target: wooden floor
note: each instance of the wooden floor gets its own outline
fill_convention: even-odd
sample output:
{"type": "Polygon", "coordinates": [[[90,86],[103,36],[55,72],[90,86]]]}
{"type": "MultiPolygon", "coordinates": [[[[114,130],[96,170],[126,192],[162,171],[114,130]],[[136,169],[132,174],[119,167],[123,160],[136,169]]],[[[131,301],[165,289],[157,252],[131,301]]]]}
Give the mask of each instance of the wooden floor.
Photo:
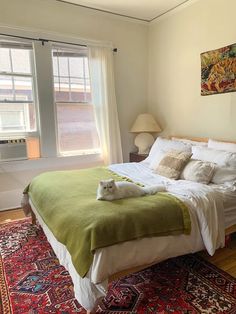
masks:
{"type": "Polygon", "coordinates": [[[236,238],[235,233],[232,237],[231,244],[230,242],[229,247],[225,248],[219,249],[215,252],[214,256],[209,256],[207,252],[200,252],[201,256],[219,268],[220,268],[236,278],[236,238]]]}
{"type": "Polygon", "coordinates": [[[0,211],[0,224],[3,223],[9,222],[13,220],[21,219],[25,217],[24,213],[22,209],[14,209],[16,210],[0,211]]]}
{"type": "MultiPolygon", "coordinates": [[[[200,253],[203,258],[204,258],[213,264],[232,275],[232,276],[236,278],[236,236],[235,233],[232,237],[232,240],[229,246],[229,247],[217,250],[214,256],[209,256],[205,251],[200,253]]],[[[25,216],[22,209],[15,209],[17,210],[13,210],[0,212],[0,224],[14,220],[21,219],[25,217],[25,216]]]]}

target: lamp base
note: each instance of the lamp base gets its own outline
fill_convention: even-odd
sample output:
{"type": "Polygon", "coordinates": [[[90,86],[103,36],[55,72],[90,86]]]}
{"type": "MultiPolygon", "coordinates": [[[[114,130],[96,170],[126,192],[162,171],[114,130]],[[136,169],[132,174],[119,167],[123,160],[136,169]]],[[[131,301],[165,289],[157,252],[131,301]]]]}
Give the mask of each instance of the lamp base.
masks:
{"type": "Polygon", "coordinates": [[[139,133],[135,138],[135,146],[139,147],[138,148],[138,154],[148,154],[152,145],[153,145],[154,141],[154,137],[149,133],[139,133]]]}

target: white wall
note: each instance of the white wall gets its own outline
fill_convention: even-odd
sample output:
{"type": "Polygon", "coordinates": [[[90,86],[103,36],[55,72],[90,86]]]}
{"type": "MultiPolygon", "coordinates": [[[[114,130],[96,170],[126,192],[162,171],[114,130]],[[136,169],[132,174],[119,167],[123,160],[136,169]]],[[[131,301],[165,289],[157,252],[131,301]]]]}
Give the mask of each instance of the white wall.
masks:
{"type": "Polygon", "coordinates": [[[201,91],[200,81],[201,77],[200,68],[200,53],[206,51],[216,49],[236,42],[236,21],[235,17],[236,7],[236,0],[198,0],[183,9],[163,17],[158,21],[151,23],[149,30],[149,74],[148,85],[149,111],[155,114],[163,129],[165,134],[172,135],[184,135],[201,137],[211,137],[222,139],[236,140],[236,93],[231,93],[218,95],[204,96],[199,95],[201,91]]]}
{"type": "MultiPolygon", "coordinates": [[[[128,132],[134,120],[139,113],[146,111],[147,89],[147,38],[148,27],[146,24],[108,14],[95,11],[51,0],[0,0],[0,25],[9,25],[23,28],[54,32],[61,34],[94,40],[109,41],[113,42],[114,47],[118,47],[118,52],[114,55],[115,67],[116,92],[124,158],[127,162],[129,153],[133,148],[133,135],[128,132]]],[[[19,203],[20,194],[26,183],[37,173],[51,168],[55,168],[53,160],[49,159],[48,161],[31,164],[29,162],[23,172],[21,171],[22,163],[18,163],[13,173],[8,165],[0,165],[0,209],[15,206],[19,203]],[[35,171],[34,169],[37,164],[39,168],[35,171]],[[10,202],[6,201],[10,195],[10,202]]],[[[77,167],[86,166],[87,164],[79,158],[73,160],[73,167],[77,167]]],[[[65,168],[66,166],[60,159],[57,163],[56,168],[65,168]]],[[[90,161],[89,165],[96,163],[96,160],[90,161]]],[[[67,168],[71,162],[68,160],[67,168]]]]}
{"type": "Polygon", "coordinates": [[[93,167],[103,165],[102,161],[99,155],[90,155],[88,156],[81,156],[79,162],[77,157],[73,157],[65,158],[61,157],[57,158],[42,158],[39,160],[24,160],[12,162],[4,162],[0,164],[0,211],[6,209],[15,208],[20,207],[22,195],[23,190],[29,183],[33,177],[43,172],[48,171],[64,170],[77,169],[88,167],[93,167]]]}

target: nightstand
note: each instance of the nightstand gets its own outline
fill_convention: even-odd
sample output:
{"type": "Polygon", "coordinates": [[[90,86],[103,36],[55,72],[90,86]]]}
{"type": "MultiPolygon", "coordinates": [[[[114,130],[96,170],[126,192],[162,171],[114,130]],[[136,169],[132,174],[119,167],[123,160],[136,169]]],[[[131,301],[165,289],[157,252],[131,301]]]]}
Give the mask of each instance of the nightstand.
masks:
{"type": "Polygon", "coordinates": [[[145,159],[146,157],[147,159],[148,154],[139,154],[136,152],[131,152],[129,158],[130,158],[130,162],[139,162],[145,159]]]}

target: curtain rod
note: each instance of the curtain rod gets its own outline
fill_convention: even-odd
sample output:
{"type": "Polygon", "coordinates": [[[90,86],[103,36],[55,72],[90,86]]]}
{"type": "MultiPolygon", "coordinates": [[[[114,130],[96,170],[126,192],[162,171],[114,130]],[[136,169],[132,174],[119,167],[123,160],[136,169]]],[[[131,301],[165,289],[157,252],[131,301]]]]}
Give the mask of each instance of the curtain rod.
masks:
{"type": "MultiPolygon", "coordinates": [[[[0,35],[4,36],[17,38],[30,40],[34,40],[39,41],[44,45],[45,42],[51,42],[55,43],[68,44],[78,46],[87,47],[87,45],[83,44],[79,44],[68,42],[53,40],[41,38],[37,38],[21,36],[5,34],[4,33],[0,33],[0,35]]],[[[119,49],[115,48],[114,47],[113,52],[117,52],[117,50],[119,49]]]]}

